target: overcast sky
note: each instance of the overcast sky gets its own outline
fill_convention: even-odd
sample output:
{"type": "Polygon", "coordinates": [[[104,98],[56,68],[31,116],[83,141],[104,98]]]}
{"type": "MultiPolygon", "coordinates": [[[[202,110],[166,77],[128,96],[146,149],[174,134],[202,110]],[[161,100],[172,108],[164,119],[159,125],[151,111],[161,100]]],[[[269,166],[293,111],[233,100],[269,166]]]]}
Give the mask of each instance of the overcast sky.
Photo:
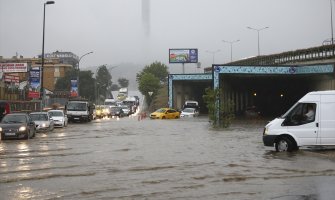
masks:
{"type": "MultiPolygon", "coordinates": [[[[248,26],[258,29],[268,26],[269,28],[260,32],[260,48],[261,54],[269,54],[312,47],[321,45],[323,41],[331,37],[330,12],[330,0],[150,0],[150,10],[144,9],[147,13],[142,14],[142,0],[55,0],[55,4],[46,6],[46,26],[45,53],[57,51],[70,51],[79,56],[91,51],[95,52],[82,59],[80,66],[84,68],[103,64],[116,65],[123,63],[130,63],[143,66],[154,61],[160,61],[168,65],[171,71],[181,72],[181,64],[168,64],[168,48],[198,48],[201,67],[211,66],[213,59],[213,54],[206,52],[220,50],[215,56],[215,63],[220,64],[230,62],[230,45],[221,41],[225,40],[230,41],[241,40],[233,45],[233,60],[257,55],[257,32],[246,28],[248,26]],[[151,19],[147,23],[142,20],[147,18],[151,19]]],[[[43,0],[0,0],[0,56],[7,58],[17,54],[26,57],[36,57],[41,54],[42,42],[43,0]]],[[[191,73],[196,72],[195,64],[185,64],[186,72],[191,73]]]]}

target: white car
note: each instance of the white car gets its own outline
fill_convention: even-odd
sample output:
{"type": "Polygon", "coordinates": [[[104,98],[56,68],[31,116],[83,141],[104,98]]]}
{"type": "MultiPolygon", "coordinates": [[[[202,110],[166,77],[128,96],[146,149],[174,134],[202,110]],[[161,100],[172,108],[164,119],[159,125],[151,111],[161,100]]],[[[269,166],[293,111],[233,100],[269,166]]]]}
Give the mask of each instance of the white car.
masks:
{"type": "Polygon", "coordinates": [[[66,114],[64,114],[63,110],[49,110],[48,112],[52,117],[54,121],[54,126],[57,127],[66,127],[68,124],[68,119],[66,114]]]}
{"type": "Polygon", "coordinates": [[[184,108],[186,109],[182,110],[180,117],[197,117],[199,115],[199,111],[197,109],[193,108],[184,108]]]}
{"type": "Polygon", "coordinates": [[[49,112],[33,112],[29,114],[30,118],[35,122],[36,130],[37,131],[52,131],[54,128],[54,123],[53,118],[47,113],[49,112]]]}

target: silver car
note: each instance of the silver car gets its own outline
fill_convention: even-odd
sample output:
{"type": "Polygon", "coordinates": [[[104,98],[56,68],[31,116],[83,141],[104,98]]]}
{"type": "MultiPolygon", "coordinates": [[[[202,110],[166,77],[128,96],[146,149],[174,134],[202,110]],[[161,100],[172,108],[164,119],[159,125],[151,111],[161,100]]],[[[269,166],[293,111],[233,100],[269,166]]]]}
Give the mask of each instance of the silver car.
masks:
{"type": "Polygon", "coordinates": [[[48,112],[34,112],[29,114],[30,118],[35,122],[36,130],[37,132],[46,131],[53,131],[54,129],[54,122],[52,118],[49,114],[48,112]]]}
{"type": "Polygon", "coordinates": [[[48,112],[52,118],[54,122],[54,126],[57,127],[66,127],[68,124],[68,120],[67,116],[64,112],[63,110],[49,110],[48,112]]]}
{"type": "Polygon", "coordinates": [[[199,111],[197,109],[193,108],[184,108],[186,109],[182,110],[180,117],[197,117],[199,115],[199,111]]]}

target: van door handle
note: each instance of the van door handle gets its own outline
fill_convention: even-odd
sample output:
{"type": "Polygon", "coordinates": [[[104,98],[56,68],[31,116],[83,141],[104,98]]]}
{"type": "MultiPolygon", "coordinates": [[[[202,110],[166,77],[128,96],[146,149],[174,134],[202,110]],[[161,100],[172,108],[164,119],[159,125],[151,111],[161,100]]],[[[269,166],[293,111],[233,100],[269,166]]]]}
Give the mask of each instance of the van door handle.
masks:
{"type": "Polygon", "coordinates": [[[319,123],[316,123],[316,127],[319,127],[319,123]]]}

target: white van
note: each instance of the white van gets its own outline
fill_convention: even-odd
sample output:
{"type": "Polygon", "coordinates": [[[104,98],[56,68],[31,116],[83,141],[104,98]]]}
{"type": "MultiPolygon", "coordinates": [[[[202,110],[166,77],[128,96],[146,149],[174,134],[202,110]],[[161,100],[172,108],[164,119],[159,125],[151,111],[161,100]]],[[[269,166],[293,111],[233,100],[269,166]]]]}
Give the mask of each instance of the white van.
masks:
{"type": "Polygon", "coordinates": [[[308,93],[303,97],[290,109],[282,116],[273,120],[266,125],[263,134],[263,142],[265,146],[275,146],[276,151],[292,151],[297,150],[302,146],[335,146],[335,90],[330,91],[320,91],[308,93]]]}

